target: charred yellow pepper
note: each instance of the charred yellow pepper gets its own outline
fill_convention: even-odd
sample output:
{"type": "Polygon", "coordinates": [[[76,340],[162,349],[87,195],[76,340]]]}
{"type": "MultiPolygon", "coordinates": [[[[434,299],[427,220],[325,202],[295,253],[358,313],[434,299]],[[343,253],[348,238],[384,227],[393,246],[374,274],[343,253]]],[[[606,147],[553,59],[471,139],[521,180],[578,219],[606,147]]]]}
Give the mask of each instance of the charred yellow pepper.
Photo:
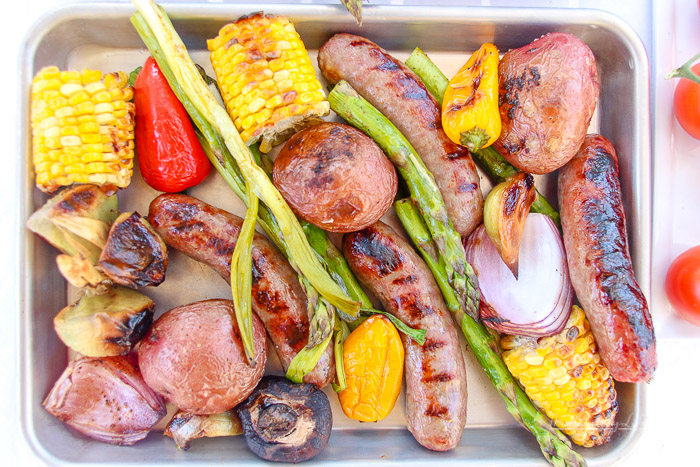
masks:
{"type": "Polygon", "coordinates": [[[454,143],[464,145],[472,152],[493,144],[499,136],[501,131],[501,123],[498,102],[498,74],[499,54],[497,48],[492,44],[486,43],[470,57],[468,61],[452,79],[449,83],[444,95],[442,110],[442,122],[445,133],[454,143]]]}
{"type": "Polygon", "coordinates": [[[378,421],[387,416],[392,410],[401,388],[404,359],[404,350],[398,331],[386,317],[377,314],[370,317],[351,333],[344,342],[343,359],[347,384],[346,388],[338,394],[342,409],[349,418],[365,422],[378,421]]]}

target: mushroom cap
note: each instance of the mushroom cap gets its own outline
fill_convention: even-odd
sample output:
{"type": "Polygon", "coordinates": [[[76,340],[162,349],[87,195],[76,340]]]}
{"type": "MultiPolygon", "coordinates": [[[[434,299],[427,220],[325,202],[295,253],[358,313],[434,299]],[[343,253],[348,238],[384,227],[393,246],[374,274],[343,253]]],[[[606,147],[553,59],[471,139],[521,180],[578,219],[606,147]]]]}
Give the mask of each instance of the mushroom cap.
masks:
{"type": "Polygon", "coordinates": [[[242,423],[246,443],[251,451],[267,461],[296,463],[310,459],[324,449],[331,434],[332,422],[332,413],[327,396],[313,384],[295,384],[280,376],[265,376],[250,396],[235,409],[242,423]]]}

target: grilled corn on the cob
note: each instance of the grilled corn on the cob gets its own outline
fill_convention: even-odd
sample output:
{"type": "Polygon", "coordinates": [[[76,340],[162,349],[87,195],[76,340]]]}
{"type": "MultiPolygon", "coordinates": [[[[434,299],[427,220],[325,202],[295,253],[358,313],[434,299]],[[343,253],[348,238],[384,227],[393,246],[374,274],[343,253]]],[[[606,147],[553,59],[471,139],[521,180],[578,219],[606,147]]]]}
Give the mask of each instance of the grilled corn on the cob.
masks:
{"type": "Polygon", "coordinates": [[[518,380],[534,403],[565,433],[577,444],[588,447],[606,443],[611,438],[618,406],[613,380],[600,358],[589,324],[582,309],[575,305],[563,331],[557,335],[540,339],[520,336],[506,336],[500,341],[504,351],[503,358],[510,371],[518,380]]]}
{"type": "Polygon", "coordinates": [[[132,174],[134,150],[134,104],[129,102],[133,97],[133,89],[128,86],[126,74],[122,72],[103,74],[98,70],[62,71],[51,65],[41,70],[33,80],[31,99],[31,112],[33,160],[36,176],[36,184],[42,191],[50,193],[61,187],[77,183],[110,184],[122,188],[128,186],[132,174]]]}
{"type": "Polygon", "coordinates": [[[260,150],[267,152],[274,145],[280,143],[300,129],[316,122],[322,117],[328,115],[330,108],[305,47],[293,25],[287,18],[258,12],[241,18],[223,27],[216,38],[208,40],[211,61],[217,76],[218,84],[228,111],[244,142],[248,144],[261,140],[260,150]]]}

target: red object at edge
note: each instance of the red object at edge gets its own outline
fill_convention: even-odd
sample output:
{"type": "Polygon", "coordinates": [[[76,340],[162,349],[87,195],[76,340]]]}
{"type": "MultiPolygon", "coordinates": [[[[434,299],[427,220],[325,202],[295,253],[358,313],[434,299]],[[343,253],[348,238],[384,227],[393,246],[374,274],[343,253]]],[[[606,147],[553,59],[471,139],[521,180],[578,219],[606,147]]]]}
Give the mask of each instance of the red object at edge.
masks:
{"type": "Polygon", "coordinates": [[[177,98],[153,58],[149,57],[138,75],[134,85],[135,124],[135,141],[138,161],[141,174],[148,185],[157,190],[171,193],[178,192],[198,184],[204,180],[211,170],[211,165],[197,138],[185,108],[177,98]]]}

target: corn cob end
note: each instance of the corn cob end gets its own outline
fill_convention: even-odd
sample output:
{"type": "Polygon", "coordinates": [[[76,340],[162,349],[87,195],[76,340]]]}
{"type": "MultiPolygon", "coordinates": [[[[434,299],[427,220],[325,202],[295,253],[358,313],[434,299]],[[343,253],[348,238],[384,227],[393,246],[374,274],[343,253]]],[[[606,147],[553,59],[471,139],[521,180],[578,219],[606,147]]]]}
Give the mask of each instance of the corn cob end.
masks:
{"type": "Polygon", "coordinates": [[[39,70],[32,83],[31,101],[32,151],[37,187],[50,194],[61,187],[77,183],[91,183],[101,185],[113,185],[120,188],[128,187],[133,171],[134,143],[134,117],[133,90],[128,84],[127,77],[123,72],[103,74],[99,71],[85,69],[81,71],[60,71],[55,65],[39,70]]]}
{"type": "Polygon", "coordinates": [[[618,411],[617,397],[613,380],[598,354],[596,343],[582,308],[574,306],[570,317],[563,331],[555,336],[540,338],[506,336],[501,341],[504,361],[513,375],[520,383],[535,405],[539,408],[565,433],[570,436],[573,442],[584,447],[598,446],[609,441],[615,428],[615,418],[618,411]]]}
{"type": "Polygon", "coordinates": [[[320,122],[322,118],[330,113],[330,106],[325,97],[322,87],[307,51],[292,23],[285,17],[257,12],[240,18],[236,21],[224,26],[216,37],[207,41],[211,60],[226,107],[244,142],[249,145],[261,141],[260,151],[268,152],[272,146],[282,143],[294,133],[306,127],[320,122]]]}

